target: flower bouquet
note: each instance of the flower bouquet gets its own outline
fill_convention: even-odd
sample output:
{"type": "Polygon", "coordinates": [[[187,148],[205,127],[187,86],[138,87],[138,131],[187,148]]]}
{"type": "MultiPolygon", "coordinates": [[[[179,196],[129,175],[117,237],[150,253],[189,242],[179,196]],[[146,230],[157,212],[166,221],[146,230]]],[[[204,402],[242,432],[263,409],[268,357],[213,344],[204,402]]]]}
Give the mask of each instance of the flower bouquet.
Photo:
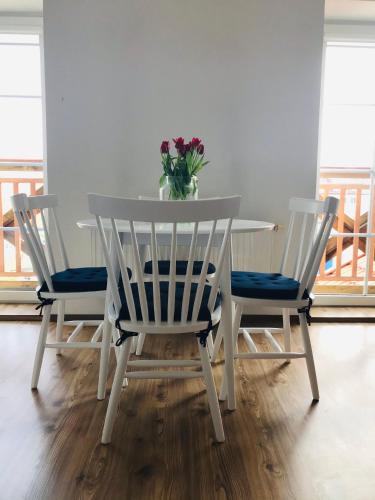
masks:
{"type": "Polygon", "coordinates": [[[163,172],[159,182],[160,186],[160,198],[172,200],[184,200],[197,198],[198,190],[198,186],[197,173],[209,162],[205,160],[204,153],[205,148],[200,138],[194,138],[189,142],[185,144],[184,138],[180,137],[173,140],[176,153],[175,155],[171,154],[169,141],[163,141],[160,148],[163,172]]]}

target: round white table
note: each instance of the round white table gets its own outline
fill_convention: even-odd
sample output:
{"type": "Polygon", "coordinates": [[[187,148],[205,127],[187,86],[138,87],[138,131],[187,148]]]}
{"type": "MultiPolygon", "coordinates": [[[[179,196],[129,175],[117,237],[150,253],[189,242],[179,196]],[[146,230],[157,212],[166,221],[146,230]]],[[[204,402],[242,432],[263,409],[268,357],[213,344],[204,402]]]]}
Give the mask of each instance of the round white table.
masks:
{"type": "MultiPolygon", "coordinates": [[[[234,219],[232,225],[231,234],[248,233],[252,233],[261,231],[272,230],[275,228],[275,224],[269,222],[243,219],[234,219]]],[[[150,223],[137,222],[135,226],[137,237],[147,240],[150,235],[150,223]]],[[[156,228],[158,236],[164,234],[169,237],[166,239],[170,242],[170,239],[172,224],[156,224],[156,228]]],[[[124,221],[118,221],[117,224],[120,234],[121,233],[130,240],[130,230],[129,223],[124,221]]],[[[78,220],[77,224],[79,228],[96,229],[96,223],[95,219],[78,220]]],[[[178,231],[179,235],[190,235],[194,224],[188,224],[182,223],[178,225],[178,231]]],[[[199,225],[199,235],[207,235],[211,232],[212,222],[201,222],[199,225]]],[[[218,221],[216,232],[224,232],[226,225],[223,221],[218,221]]],[[[111,226],[108,220],[103,219],[103,223],[104,229],[110,230],[111,226]]]]}
{"type": "MultiPolygon", "coordinates": [[[[235,394],[234,364],[232,334],[231,280],[231,250],[230,248],[225,257],[222,273],[220,287],[222,299],[222,316],[219,328],[222,329],[224,342],[225,372],[226,390],[221,392],[222,394],[226,393],[227,399],[228,409],[234,410],[236,406],[235,394]]],[[[233,219],[231,234],[238,234],[253,233],[261,231],[269,231],[275,229],[275,224],[269,222],[243,219],[233,219]]],[[[139,222],[135,223],[140,255],[144,258],[146,254],[146,249],[150,240],[150,224],[139,222]]],[[[161,246],[170,244],[172,224],[157,224],[156,228],[158,236],[158,242],[161,246]],[[163,241],[163,235],[165,235],[165,241],[163,241]]],[[[183,246],[190,238],[193,225],[183,223],[178,225],[178,234],[177,243],[183,246]]],[[[125,244],[131,240],[129,223],[122,221],[118,221],[117,226],[123,243],[125,244]]],[[[199,223],[198,234],[198,241],[206,241],[211,230],[212,222],[203,223],[199,223]]],[[[78,227],[84,229],[97,230],[96,219],[85,219],[77,222],[78,227]]],[[[216,230],[217,234],[224,233],[225,225],[219,221],[216,230]]],[[[111,226],[109,221],[103,220],[104,229],[111,230],[111,226]]]]}

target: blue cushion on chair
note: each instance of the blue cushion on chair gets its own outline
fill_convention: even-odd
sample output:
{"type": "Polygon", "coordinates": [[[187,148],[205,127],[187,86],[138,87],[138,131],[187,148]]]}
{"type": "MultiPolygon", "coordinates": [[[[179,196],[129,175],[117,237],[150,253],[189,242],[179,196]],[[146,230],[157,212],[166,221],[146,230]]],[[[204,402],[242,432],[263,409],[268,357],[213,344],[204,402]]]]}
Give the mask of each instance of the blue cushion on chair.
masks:
{"type": "MultiPolygon", "coordinates": [[[[168,304],[169,282],[159,282],[160,291],[161,313],[161,321],[168,321],[168,304]]],[[[176,282],[175,297],[175,302],[174,321],[181,321],[182,304],[185,282],[176,282]]],[[[211,285],[205,285],[203,295],[201,307],[198,316],[198,321],[209,321],[211,316],[207,307],[211,289],[211,285]]],[[[150,321],[154,321],[153,292],[153,284],[150,282],[145,282],[145,288],[149,318],[150,321]]],[[[139,296],[138,283],[132,283],[131,287],[135,305],[136,313],[136,317],[138,321],[142,321],[142,315],[139,296]]],[[[124,289],[120,287],[120,294],[122,305],[118,320],[130,320],[130,316],[125,296],[124,289]]],[[[197,283],[191,283],[190,297],[187,320],[191,320],[194,301],[198,286],[197,283]]],[[[221,297],[219,293],[216,298],[214,310],[221,304],[221,297]]]]}
{"type": "MultiPolygon", "coordinates": [[[[71,293],[78,292],[86,292],[106,290],[107,284],[107,271],[105,267],[83,267],[81,268],[74,268],[59,272],[51,275],[52,282],[55,292],[71,293]]],[[[40,292],[48,292],[48,287],[45,281],[40,290],[40,292]]],[[[129,277],[131,277],[131,272],[128,268],[129,277]]]]}
{"type": "MultiPolygon", "coordinates": [[[[298,294],[300,283],[293,279],[278,273],[265,273],[253,272],[233,271],[231,274],[231,279],[232,295],[241,297],[258,299],[285,300],[296,299],[298,294]]],[[[308,298],[307,290],[302,298],[308,298]]]]}
{"type": "MultiPolygon", "coordinates": [[[[159,275],[169,275],[170,269],[170,260],[159,260],[158,263],[159,275]]],[[[176,260],[176,275],[186,275],[187,270],[188,262],[187,260],[176,260]]],[[[199,275],[201,272],[203,264],[203,261],[194,261],[192,275],[199,275]]],[[[152,274],[152,260],[145,262],[144,272],[147,274],[152,274]]],[[[208,265],[207,273],[211,274],[215,273],[215,267],[211,262],[208,265]]]]}

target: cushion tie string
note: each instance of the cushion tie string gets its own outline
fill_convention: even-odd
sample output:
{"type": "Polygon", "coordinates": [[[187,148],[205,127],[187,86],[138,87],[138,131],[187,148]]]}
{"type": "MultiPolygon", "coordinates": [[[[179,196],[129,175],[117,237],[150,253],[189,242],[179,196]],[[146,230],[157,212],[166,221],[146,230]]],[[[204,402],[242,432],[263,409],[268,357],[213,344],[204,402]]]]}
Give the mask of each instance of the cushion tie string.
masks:
{"type": "Polygon", "coordinates": [[[51,305],[54,303],[55,299],[41,297],[40,291],[38,291],[37,294],[40,304],[37,305],[35,309],[38,310],[40,310],[39,315],[41,316],[43,312],[43,307],[50,305],[51,305]]]}
{"type": "Polygon", "coordinates": [[[202,346],[205,347],[207,346],[207,339],[209,334],[212,330],[213,326],[211,313],[207,306],[206,306],[199,312],[203,315],[209,318],[207,327],[199,332],[196,333],[197,338],[199,338],[199,341],[202,346]]]}
{"type": "Polygon", "coordinates": [[[309,326],[311,326],[312,317],[311,314],[311,309],[313,302],[312,298],[310,296],[308,299],[308,305],[302,308],[298,309],[298,313],[304,313],[306,317],[306,320],[309,326]]]}
{"type": "Polygon", "coordinates": [[[121,333],[121,335],[117,340],[115,344],[117,347],[121,346],[123,342],[125,342],[128,338],[137,336],[139,334],[136,332],[134,332],[123,330],[120,325],[120,321],[119,318],[118,318],[115,323],[115,326],[117,330],[121,333]]]}
{"type": "Polygon", "coordinates": [[[208,346],[207,345],[207,339],[209,334],[212,330],[213,326],[211,317],[208,322],[207,328],[197,333],[196,334],[197,338],[199,338],[199,343],[204,347],[208,346]]]}
{"type": "MultiPolygon", "coordinates": [[[[116,329],[122,334],[117,340],[115,344],[118,347],[122,345],[128,338],[137,336],[138,334],[137,332],[127,331],[122,329],[120,324],[120,320],[118,317],[115,323],[116,329]]],[[[208,322],[207,328],[196,333],[197,338],[199,338],[200,344],[205,348],[207,344],[207,339],[210,332],[212,331],[213,325],[211,317],[208,322]]]]}

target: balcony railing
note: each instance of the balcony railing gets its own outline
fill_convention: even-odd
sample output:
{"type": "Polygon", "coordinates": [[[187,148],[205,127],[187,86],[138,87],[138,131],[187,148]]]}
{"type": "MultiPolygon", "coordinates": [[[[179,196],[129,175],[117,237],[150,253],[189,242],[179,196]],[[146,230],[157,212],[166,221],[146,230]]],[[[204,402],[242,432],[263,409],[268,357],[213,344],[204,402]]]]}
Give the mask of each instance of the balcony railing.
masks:
{"type": "Polygon", "coordinates": [[[0,278],[0,287],[5,288],[26,288],[30,286],[34,286],[35,279],[30,260],[24,247],[21,238],[10,202],[10,197],[14,194],[23,192],[29,194],[34,195],[43,193],[43,169],[40,163],[28,163],[15,161],[0,164],[0,278]]]}
{"type": "Polygon", "coordinates": [[[338,215],[334,224],[334,229],[320,266],[320,270],[315,289],[319,293],[348,293],[360,294],[375,293],[374,248],[375,229],[373,220],[374,190],[372,184],[370,171],[357,169],[349,170],[323,169],[320,176],[320,197],[323,199],[330,195],[340,199],[338,215]]]}
{"type": "MultiPolygon", "coordinates": [[[[369,171],[351,170],[330,170],[326,169],[321,172],[320,181],[320,195],[322,199],[330,195],[337,197],[340,201],[338,215],[334,224],[334,231],[328,243],[326,251],[322,260],[315,290],[318,293],[375,293],[375,269],[374,262],[375,240],[375,225],[373,221],[370,225],[367,221],[375,219],[374,204],[374,191],[369,171]]],[[[34,195],[43,193],[43,170],[41,164],[13,162],[8,164],[0,163],[0,288],[26,288],[35,285],[35,278],[27,252],[23,245],[10,203],[11,195],[21,192],[34,195]]]]}

